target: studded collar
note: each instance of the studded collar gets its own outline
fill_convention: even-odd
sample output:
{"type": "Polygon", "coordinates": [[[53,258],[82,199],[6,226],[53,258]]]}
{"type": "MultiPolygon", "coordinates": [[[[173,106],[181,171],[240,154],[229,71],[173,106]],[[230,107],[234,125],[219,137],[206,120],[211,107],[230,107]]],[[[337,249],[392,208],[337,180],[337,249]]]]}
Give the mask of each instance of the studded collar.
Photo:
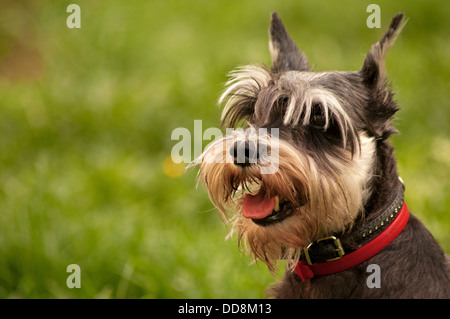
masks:
{"type": "Polygon", "coordinates": [[[404,201],[404,187],[402,182],[398,187],[396,197],[390,206],[381,214],[376,218],[361,228],[339,237],[335,236],[330,236],[319,239],[312,243],[304,250],[298,263],[295,269],[295,273],[300,276],[303,280],[314,277],[314,275],[326,275],[342,271],[361,263],[379,252],[383,249],[398,236],[406,225],[409,218],[409,212],[406,204],[404,201]],[[355,245],[360,248],[354,249],[355,245]]]}

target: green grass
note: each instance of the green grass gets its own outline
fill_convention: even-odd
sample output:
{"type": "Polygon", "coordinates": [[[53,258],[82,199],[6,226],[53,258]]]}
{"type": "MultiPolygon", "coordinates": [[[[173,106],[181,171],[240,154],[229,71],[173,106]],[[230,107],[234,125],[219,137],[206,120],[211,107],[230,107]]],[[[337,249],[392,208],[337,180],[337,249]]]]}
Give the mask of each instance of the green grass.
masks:
{"type": "Polygon", "coordinates": [[[410,20],[388,56],[387,67],[401,107],[397,121],[401,134],[393,138],[400,172],[406,183],[409,209],[420,217],[448,253],[450,248],[450,113],[448,88],[450,69],[450,47],[448,36],[450,7],[442,1],[380,1],[382,29],[369,29],[365,26],[367,1],[287,1],[278,3],[266,1],[120,1],[96,2],[81,0],[82,29],[66,28],[66,6],[74,1],[41,1],[27,7],[18,4],[4,5],[0,19],[0,298],[261,298],[265,287],[275,281],[263,264],[251,265],[251,258],[239,252],[235,238],[225,241],[226,228],[201,187],[196,190],[196,168],[178,177],[169,177],[162,166],[175,142],[170,139],[173,128],[184,127],[193,130],[194,119],[203,119],[203,129],[219,125],[220,110],[215,105],[227,73],[236,66],[251,63],[271,63],[267,47],[270,11],[278,10],[292,36],[306,53],[316,70],[358,70],[371,44],[378,40],[395,12],[404,11],[410,20]],[[68,289],[66,267],[73,262],[81,266],[81,289],[68,289]]]}

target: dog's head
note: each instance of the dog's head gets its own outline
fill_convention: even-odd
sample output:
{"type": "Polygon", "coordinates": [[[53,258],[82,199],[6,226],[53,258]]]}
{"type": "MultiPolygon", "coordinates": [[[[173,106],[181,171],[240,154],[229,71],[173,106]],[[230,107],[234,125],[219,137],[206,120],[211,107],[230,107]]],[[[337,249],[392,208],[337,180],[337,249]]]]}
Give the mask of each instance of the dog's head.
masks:
{"type": "Polygon", "coordinates": [[[277,13],[273,13],[270,29],[270,49],[272,60],[272,68],[254,65],[242,67],[232,72],[225,91],[218,102],[225,104],[222,116],[223,126],[234,128],[243,127],[210,144],[198,160],[200,166],[199,177],[207,189],[212,201],[224,218],[232,223],[232,232],[237,230],[240,240],[256,258],[262,260],[273,270],[276,260],[283,258],[297,258],[304,247],[319,237],[344,231],[349,228],[361,212],[370,193],[377,160],[377,145],[395,132],[391,120],[398,109],[388,85],[385,73],[384,60],[387,51],[402,28],[402,14],[396,15],[381,40],[372,46],[359,71],[351,72],[315,72],[311,71],[306,57],[289,36],[277,13]]]}

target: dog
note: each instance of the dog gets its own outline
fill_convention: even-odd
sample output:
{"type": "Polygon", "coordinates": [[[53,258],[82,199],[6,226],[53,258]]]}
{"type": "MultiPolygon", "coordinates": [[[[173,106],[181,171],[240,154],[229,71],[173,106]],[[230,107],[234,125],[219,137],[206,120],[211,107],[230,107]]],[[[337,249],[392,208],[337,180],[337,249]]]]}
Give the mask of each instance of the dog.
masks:
{"type": "Polygon", "coordinates": [[[195,164],[199,165],[198,178],[204,185],[212,202],[226,222],[231,224],[231,234],[237,233],[240,246],[257,260],[264,262],[272,273],[276,272],[281,260],[285,260],[286,268],[284,277],[266,290],[267,296],[273,298],[450,298],[450,262],[443,250],[422,223],[410,213],[404,199],[405,186],[399,177],[396,163],[389,137],[398,132],[393,123],[395,113],[399,110],[386,75],[385,56],[405,24],[402,12],[394,16],[388,29],[381,39],[370,48],[358,72],[311,72],[307,58],[288,34],[278,14],[274,12],[271,16],[269,47],[273,66],[253,65],[241,67],[231,73],[218,104],[223,104],[222,125],[235,130],[208,145],[195,164]]]}

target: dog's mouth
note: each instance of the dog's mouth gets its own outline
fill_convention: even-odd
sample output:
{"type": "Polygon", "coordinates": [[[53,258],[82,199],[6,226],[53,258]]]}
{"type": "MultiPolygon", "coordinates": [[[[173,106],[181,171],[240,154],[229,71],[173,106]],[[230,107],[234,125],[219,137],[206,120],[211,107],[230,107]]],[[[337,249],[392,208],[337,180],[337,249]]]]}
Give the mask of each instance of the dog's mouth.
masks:
{"type": "Polygon", "coordinates": [[[244,217],[252,220],[256,224],[261,226],[265,226],[271,224],[282,221],[293,214],[293,206],[290,202],[281,200],[279,196],[277,195],[273,197],[267,198],[263,192],[259,192],[257,195],[247,194],[244,198],[242,206],[242,213],[244,217]]]}

